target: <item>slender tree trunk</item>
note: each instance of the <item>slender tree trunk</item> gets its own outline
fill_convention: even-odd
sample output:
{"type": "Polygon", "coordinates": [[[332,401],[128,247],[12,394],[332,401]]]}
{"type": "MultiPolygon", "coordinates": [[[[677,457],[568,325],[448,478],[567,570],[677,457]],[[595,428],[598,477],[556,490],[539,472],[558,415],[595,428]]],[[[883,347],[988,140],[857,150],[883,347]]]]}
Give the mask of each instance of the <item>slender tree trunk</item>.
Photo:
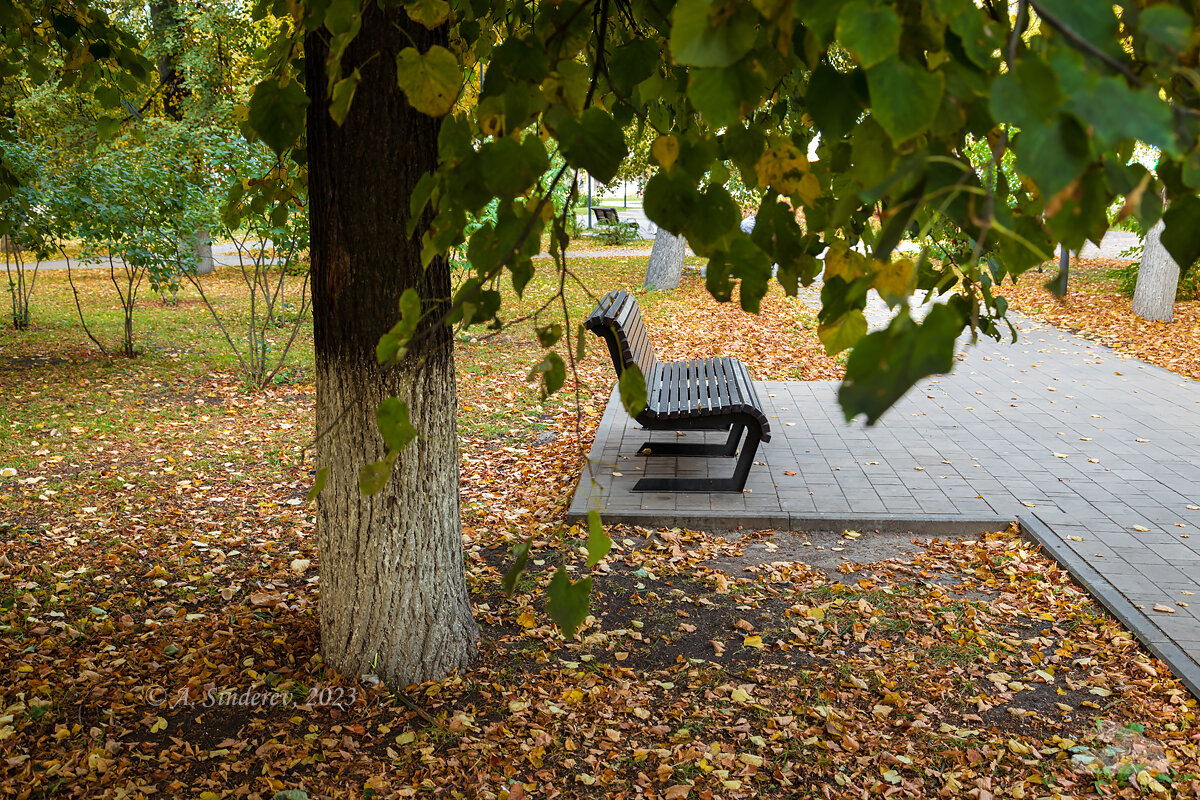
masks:
{"type": "Polygon", "coordinates": [[[1160,219],[1145,236],[1143,255],[1139,268],[1135,291],[1132,302],[1132,313],[1149,320],[1172,321],[1180,269],[1161,242],[1161,234],[1165,226],[1160,219]]]}
{"type": "Polygon", "coordinates": [[[196,275],[202,275],[212,273],[215,269],[211,238],[207,230],[197,230],[194,235],[193,240],[196,257],[196,275]]]}
{"type": "Polygon", "coordinates": [[[436,165],[439,122],[410,109],[395,80],[395,54],[414,41],[422,51],[446,40],[445,28],[431,32],[409,21],[401,7],[380,11],[376,4],[366,4],[361,31],[342,58],[345,73],[359,67],[363,76],[345,123],[340,128],[329,118],[324,66],[327,50],[322,33],[307,38],[308,136],[312,279],[318,426],[341,419],[331,433],[320,438],[317,463],[330,471],[317,505],[322,651],[327,664],[352,676],[371,672],[400,685],[438,678],[470,663],[477,650],[477,633],[466,585],[459,510],[455,378],[452,335],[445,325],[418,331],[419,343],[401,364],[385,371],[374,358],[378,338],[396,323],[401,292],[414,286],[423,299],[425,318],[436,317],[451,294],[450,268],[443,258],[421,267],[419,237],[405,239],[410,195],[419,177],[436,165]],[[385,449],[374,420],[377,403],[391,395],[407,402],[419,436],[404,449],[385,489],[371,497],[360,495],[356,478],[361,465],[382,458],[385,449]]]}
{"type": "Polygon", "coordinates": [[[644,284],[646,289],[676,289],[680,283],[687,240],[682,236],[673,235],[660,226],[657,231],[648,264],[644,284]]]}

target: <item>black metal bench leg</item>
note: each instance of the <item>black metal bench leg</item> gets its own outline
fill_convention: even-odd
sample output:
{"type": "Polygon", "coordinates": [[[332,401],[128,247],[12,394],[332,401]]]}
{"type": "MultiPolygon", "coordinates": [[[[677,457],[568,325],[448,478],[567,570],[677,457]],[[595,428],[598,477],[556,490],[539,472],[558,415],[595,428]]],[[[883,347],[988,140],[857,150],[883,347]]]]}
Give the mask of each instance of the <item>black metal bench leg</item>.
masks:
{"type": "MultiPolygon", "coordinates": [[[[729,457],[736,455],[738,442],[745,428],[743,423],[734,423],[729,426],[730,432],[727,441],[723,444],[711,444],[668,442],[656,442],[646,441],[638,448],[638,454],[645,456],[684,456],[729,457]]],[[[724,425],[713,429],[724,429],[724,425]]]]}
{"type": "MultiPolygon", "coordinates": [[[[741,448],[741,453],[731,478],[643,478],[634,486],[633,491],[638,492],[660,491],[667,492],[741,492],[744,488],[761,440],[762,432],[757,426],[750,426],[746,434],[746,438],[741,448]]],[[[739,436],[746,426],[736,423],[733,427],[739,436]]]]}

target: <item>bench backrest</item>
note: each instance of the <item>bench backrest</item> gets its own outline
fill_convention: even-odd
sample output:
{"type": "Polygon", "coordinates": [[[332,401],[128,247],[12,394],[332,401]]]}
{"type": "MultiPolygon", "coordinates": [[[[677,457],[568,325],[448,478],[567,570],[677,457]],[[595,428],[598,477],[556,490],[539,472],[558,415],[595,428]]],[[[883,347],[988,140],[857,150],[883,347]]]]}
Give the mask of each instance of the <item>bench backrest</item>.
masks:
{"type": "Polygon", "coordinates": [[[617,211],[615,209],[607,207],[593,207],[593,211],[595,214],[598,221],[607,222],[619,222],[617,211]]]}
{"type": "Polygon", "coordinates": [[[604,296],[585,322],[585,327],[604,338],[607,344],[617,375],[621,375],[627,366],[636,364],[648,380],[659,363],[647,329],[641,315],[637,300],[625,290],[612,290],[604,296]]]}

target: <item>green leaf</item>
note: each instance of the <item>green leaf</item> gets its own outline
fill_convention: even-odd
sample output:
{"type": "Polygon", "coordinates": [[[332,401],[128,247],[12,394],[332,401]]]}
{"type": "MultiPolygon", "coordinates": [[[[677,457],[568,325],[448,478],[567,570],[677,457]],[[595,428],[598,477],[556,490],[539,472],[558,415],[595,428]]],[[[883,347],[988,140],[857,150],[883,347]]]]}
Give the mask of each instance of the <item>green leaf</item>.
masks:
{"type": "Polygon", "coordinates": [[[719,185],[710,185],[700,194],[693,210],[689,217],[686,232],[689,242],[697,254],[706,255],[709,248],[725,239],[731,234],[737,231],[741,216],[740,208],[726,189],[719,185]]]}
{"type": "Polygon", "coordinates": [[[309,796],[304,790],[296,789],[290,789],[277,791],[271,800],[309,800],[309,796]]]}
{"type": "Polygon", "coordinates": [[[1187,195],[1172,200],[1163,215],[1164,228],[1161,235],[1162,244],[1179,266],[1183,275],[1200,257],[1200,199],[1193,195],[1187,195]]]}
{"type": "Polygon", "coordinates": [[[361,27],[362,7],[361,0],[329,0],[326,4],[323,23],[328,30],[336,37],[343,36],[343,44],[339,47],[334,46],[339,53],[344,50],[349,41],[346,37],[355,35],[361,27]]]}
{"type": "Polygon", "coordinates": [[[511,568],[506,571],[502,579],[502,587],[506,597],[511,596],[520,577],[526,568],[531,553],[531,544],[528,540],[518,544],[513,548],[514,562],[511,568]]]}
{"type": "Polygon", "coordinates": [[[399,304],[401,315],[400,326],[398,333],[406,339],[410,339],[416,330],[422,315],[420,295],[415,288],[410,287],[402,293],[399,304]]]}
{"type": "Polygon", "coordinates": [[[728,6],[734,10],[731,16],[714,24],[710,16],[710,0],[682,0],[673,8],[670,41],[670,51],[676,64],[700,67],[727,67],[737,62],[751,50],[756,38],[756,14],[749,4],[728,6]]]}
{"type": "Polygon", "coordinates": [[[577,339],[575,357],[576,363],[584,361],[586,353],[586,344],[588,331],[584,323],[580,323],[577,327],[577,339]]]}
{"type": "Polygon", "coordinates": [[[608,74],[616,90],[623,95],[629,95],[636,85],[647,79],[656,72],[656,68],[663,55],[653,39],[647,37],[637,39],[617,47],[607,59],[608,74]]]}
{"type": "Polygon", "coordinates": [[[450,12],[450,7],[447,0],[405,0],[404,7],[406,12],[410,19],[431,30],[439,26],[449,18],[450,12]]]}
{"type": "Polygon", "coordinates": [[[771,263],[766,255],[747,235],[734,236],[713,252],[706,270],[706,287],[716,300],[723,302],[731,300],[733,278],[740,279],[739,302],[742,309],[750,313],[758,313],[761,300],[765,295],[771,276],[771,263]]]}
{"type": "Polygon", "coordinates": [[[851,309],[831,325],[819,325],[818,330],[818,337],[823,344],[827,355],[832,356],[857,344],[868,331],[868,324],[862,309],[851,309]]]}
{"type": "Polygon", "coordinates": [[[563,330],[561,324],[557,323],[550,324],[537,328],[536,333],[539,344],[544,348],[550,348],[561,339],[563,330]]]}
{"type": "Polygon", "coordinates": [[[623,406],[632,418],[640,414],[646,409],[647,401],[647,392],[644,375],[637,364],[628,366],[623,370],[618,382],[619,392],[623,406]]]}
{"type": "Polygon", "coordinates": [[[874,117],[888,133],[894,143],[899,144],[926,130],[934,120],[944,91],[945,77],[941,72],[931,73],[892,57],[867,71],[867,78],[874,117]]]}
{"type": "Polygon", "coordinates": [[[398,452],[389,452],[383,460],[366,464],[359,471],[359,485],[360,493],[366,496],[370,496],[376,494],[384,488],[390,478],[394,466],[398,458],[398,452]]]}
{"type": "Polygon", "coordinates": [[[742,107],[751,108],[757,105],[765,88],[759,74],[747,67],[734,66],[726,68],[698,68],[690,71],[687,95],[709,125],[715,128],[722,128],[734,125],[740,121],[742,107]]]}
{"type": "Polygon", "coordinates": [[[628,152],[621,127],[611,115],[597,108],[588,108],[580,120],[567,116],[558,127],[557,136],[563,155],[569,164],[585,170],[601,183],[608,183],[612,181],[628,152]]]}
{"type": "Polygon", "coordinates": [[[849,73],[842,73],[824,61],[815,69],[810,77],[806,100],[807,110],[823,136],[831,140],[839,139],[853,127],[864,109],[862,100],[867,91],[863,73],[859,69],[849,73]]]}
{"type": "Polygon", "coordinates": [[[307,494],[307,500],[311,502],[316,499],[327,483],[329,472],[329,467],[321,467],[318,471],[313,485],[307,494]]]}
{"type": "Polygon", "coordinates": [[[1173,5],[1163,3],[1144,9],[1141,13],[1139,21],[1139,30],[1145,36],[1176,52],[1184,50],[1190,42],[1192,31],[1192,21],[1188,13],[1173,5]]]}
{"type": "Polygon", "coordinates": [[[387,397],[380,402],[376,411],[377,422],[380,432],[389,451],[398,452],[402,451],[409,442],[417,436],[417,430],[411,425],[409,408],[407,404],[394,397],[387,397]]]}
{"type": "Polygon", "coordinates": [[[590,593],[592,586],[592,580],[590,576],[573,583],[569,579],[565,568],[559,567],[552,578],[547,590],[548,599],[546,609],[567,640],[573,638],[577,630],[587,617],[589,610],[590,593]]]}
{"type": "Polygon", "coordinates": [[[647,182],[643,194],[643,207],[649,218],[669,232],[678,235],[682,234],[687,226],[699,200],[699,194],[691,180],[678,169],[670,172],[659,171],[647,182]]]}
{"type": "Polygon", "coordinates": [[[588,511],[588,522],[589,532],[587,549],[588,553],[587,567],[591,568],[601,561],[610,551],[612,546],[612,541],[603,528],[599,512],[593,509],[588,511]]]}
{"type": "Polygon", "coordinates": [[[530,378],[540,374],[542,379],[542,400],[555,393],[565,384],[566,370],[565,364],[560,356],[555,352],[551,352],[531,370],[530,378]]]}
{"type": "Polygon", "coordinates": [[[1000,47],[999,26],[988,19],[984,11],[971,3],[967,3],[950,21],[951,30],[959,37],[966,55],[978,66],[984,69],[992,68],[994,54],[1000,47]]]}
{"type": "Polygon", "coordinates": [[[851,352],[846,369],[846,376],[839,391],[838,399],[848,421],[861,413],[866,415],[868,424],[873,424],[910,388],[919,380],[933,374],[949,372],[953,366],[956,339],[966,321],[966,316],[958,303],[935,304],[921,325],[916,325],[906,312],[898,315],[885,329],[869,333],[861,339],[851,352]]]}
{"type": "Polygon", "coordinates": [[[277,77],[269,77],[256,86],[249,102],[247,122],[249,126],[264,143],[278,154],[294,145],[303,132],[305,124],[305,113],[309,100],[299,82],[287,78],[283,85],[277,77]]]}
{"type": "Polygon", "coordinates": [[[1037,125],[1023,129],[1015,138],[1013,142],[1017,170],[1033,179],[1044,198],[1050,198],[1066,187],[1081,174],[1086,167],[1089,157],[1089,143],[1087,135],[1075,120],[1068,116],[1058,116],[1049,125],[1037,125]]]}
{"type": "Polygon", "coordinates": [[[898,53],[901,28],[900,18],[889,5],[873,5],[863,0],[853,0],[842,8],[837,21],[837,37],[839,42],[857,56],[859,63],[865,68],[871,67],[898,53]]]}
{"type": "Polygon", "coordinates": [[[329,109],[330,116],[339,126],[343,124],[347,114],[358,84],[361,80],[361,72],[356,68],[350,75],[336,82],[333,87],[329,109]]]}
{"type": "Polygon", "coordinates": [[[1013,124],[1022,129],[1043,123],[1051,118],[1062,100],[1057,73],[1041,59],[1027,55],[1019,61],[1013,70],[997,77],[993,83],[989,102],[992,115],[997,121],[1013,124]]]}
{"type": "Polygon", "coordinates": [[[1159,97],[1157,88],[1140,90],[1129,89],[1123,78],[1111,77],[1097,80],[1093,91],[1087,94],[1080,93],[1073,96],[1071,107],[1076,116],[1090,125],[1092,134],[1112,147],[1125,138],[1151,145],[1174,155],[1179,153],[1175,138],[1172,113],[1166,101],[1159,97]]]}
{"type": "MultiPolygon", "coordinates": [[[[1128,56],[1122,50],[1118,24],[1112,5],[1099,2],[1082,2],[1078,0],[1040,0],[1040,6],[1060,23],[1071,29],[1073,33],[1095,47],[1118,59],[1127,60],[1128,56]]],[[[1045,30],[1053,27],[1044,22],[1041,27],[1045,30]]],[[[1055,36],[1060,36],[1055,30],[1055,36]]]]}
{"type": "Polygon", "coordinates": [[[527,191],[550,166],[544,143],[536,136],[529,135],[520,143],[507,136],[479,148],[485,188],[497,197],[512,198],[527,191]]]}
{"type": "Polygon", "coordinates": [[[418,111],[432,117],[443,117],[451,111],[457,99],[462,77],[461,67],[453,53],[440,45],[434,45],[422,55],[413,47],[404,48],[397,57],[397,79],[399,87],[404,91],[411,106],[418,111]]]}

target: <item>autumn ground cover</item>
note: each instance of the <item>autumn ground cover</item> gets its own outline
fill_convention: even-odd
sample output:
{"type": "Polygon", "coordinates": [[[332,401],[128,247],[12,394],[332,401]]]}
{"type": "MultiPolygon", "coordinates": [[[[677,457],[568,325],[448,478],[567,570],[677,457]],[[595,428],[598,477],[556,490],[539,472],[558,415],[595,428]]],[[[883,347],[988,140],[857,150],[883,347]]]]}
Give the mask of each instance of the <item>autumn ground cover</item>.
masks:
{"type": "MultiPolygon", "coordinates": [[[[914,540],[902,533],[650,530],[613,526],[614,551],[597,569],[593,616],[571,643],[551,626],[540,599],[554,564],[583,574],[582,534],[559,523],[613,378],[597,340],[560,397],[543,402],[524,378],[539,351],[526,334],[535,320],[498,335],[470,334],[458,338],[464,530],[469,585],[482,634],[480,663],[469,672],[417,687],[385,687],[368,677],[336,675],[322,666],[318,644],[317,563],[308,490],[314,465],[306,448],[312,431],[311,336],[305,328],[293,368],[264,393],[246,394],[204,309],[186,288],[174,306],[147,297],[138,315],[144,355],[132,361],[100,359],[77,328],[64,275],[45,274],[30,334],[0,333],[0,466],[17,472],[0,485],[0,794],[20,797],[283,797],[675,798],[933,796],[1006,797],[1200,795],[1200,730],[1194,698],[1058,569],[1008,530],[970,539],[914,540]],[[537,555],[509,598],[500,589],[512,544],[531,539],[537,555]]],[[[680,291],[640,296],[664,358],[726,352],[744,359],[758,378],[838,378],[840,365],[824,357],[803,305],[772,293],[758,319],[707,298],[698,278],[687,278],[680,291]]],[[[640,285],[643,258],[580,259],[579,277],[596,289],[640,285]]],[[[117,338],[117,308],[99,272],[81,278],[84,309],[104,342],[117,338]]],[[[242,320],[237,281],[220,272],[207,285],[220,311],[242,320]]],[[[554,288],[538,280],[512,315],[533,314],[554,288]]],[[[594,298],[570,284],[566,302],[576,322],[594,298]]]]}
{"type": "Polygon", "coordinates": [[[1027,315],[1102,343],[1116,350],[1200,381],[1200,300],[1177,301],[1172,323],[1145,320],[1132,314],[1130,298],[1121,293],[1119,273],[1125,262],[1117,259],[1080,259],[1072,267],[1070,279],[1071,287],[1066,297],[1061,300],[1050,293],[1043,284],[1058,272],[1056,267],[1048,267],[1042,272],[1028,272],[1015,285],[1007,281],[1000,290],[1009,300],[1012,307],[1027,315]]]}

